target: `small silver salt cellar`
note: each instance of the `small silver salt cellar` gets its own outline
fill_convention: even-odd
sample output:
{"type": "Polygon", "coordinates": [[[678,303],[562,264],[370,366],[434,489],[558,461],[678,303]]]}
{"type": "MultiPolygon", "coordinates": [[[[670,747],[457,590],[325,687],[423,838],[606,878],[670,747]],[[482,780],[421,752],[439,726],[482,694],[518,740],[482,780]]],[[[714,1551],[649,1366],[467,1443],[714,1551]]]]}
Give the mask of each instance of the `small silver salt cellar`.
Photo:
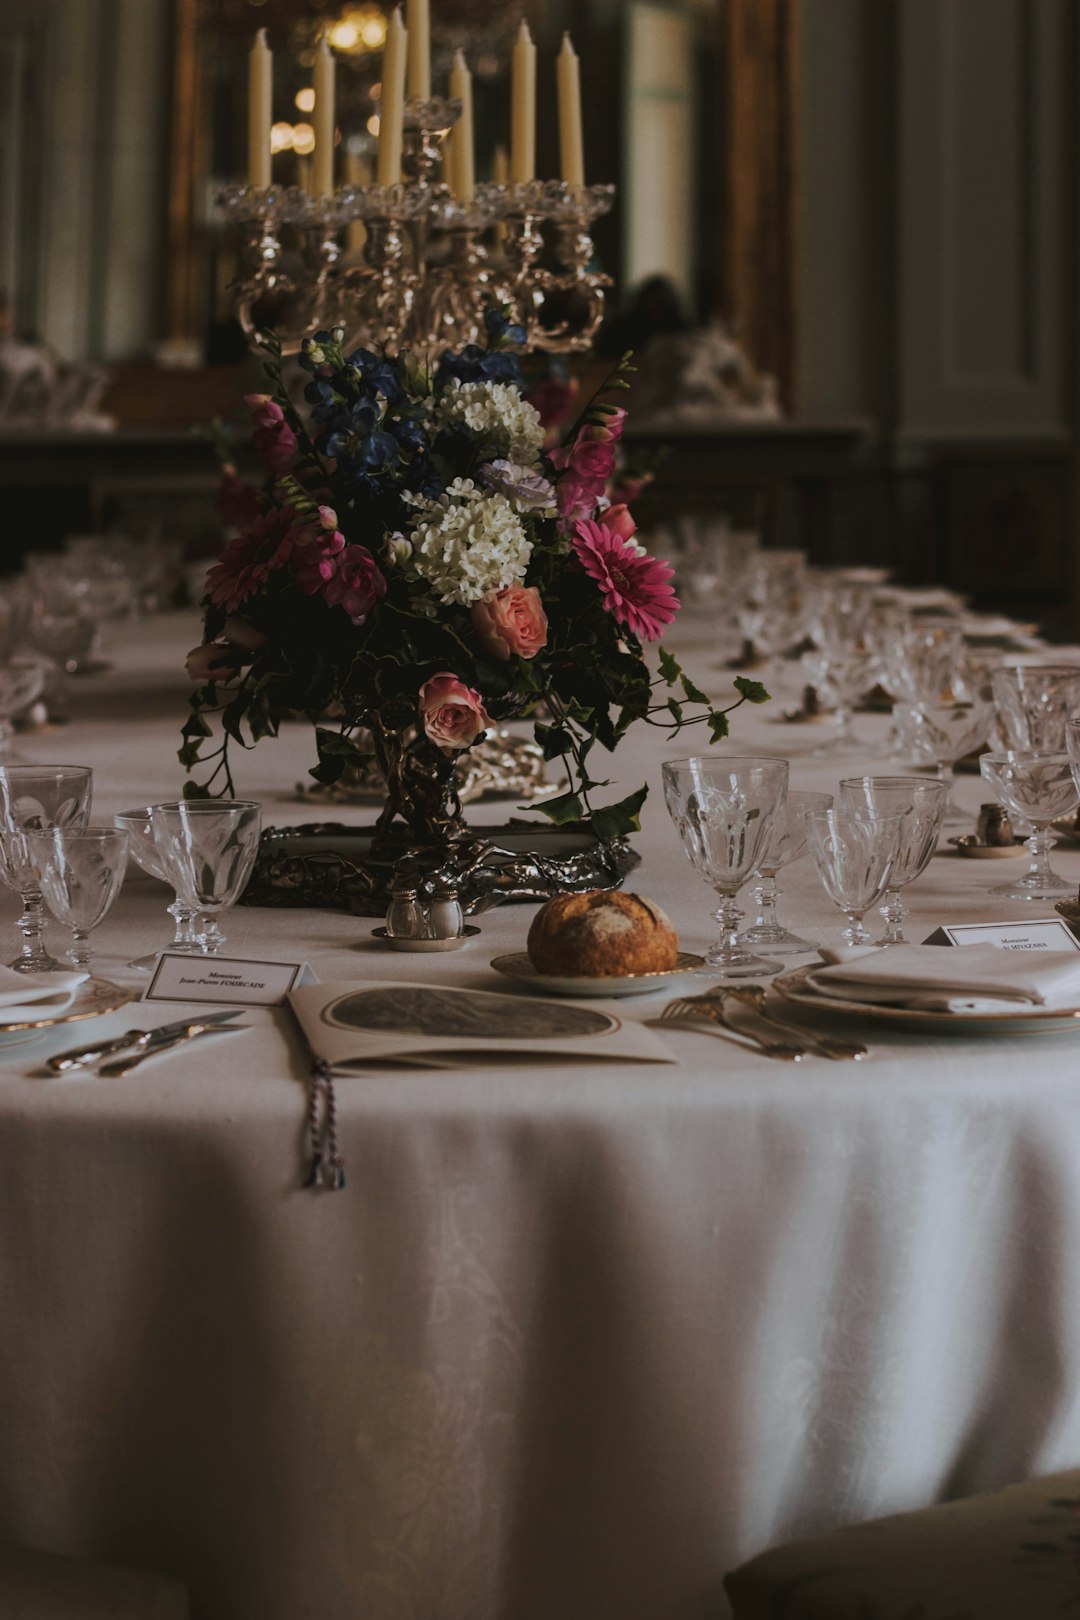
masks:
{"type": "Polygon", "coordinates": [[[476,928],[467,926],[457,887],[447,880],[430,879],[421,882],[413,878],[397,878],[392,885],[385,926],[373,932],[397,950],[430,951],[456,949],[480,931],[476,928]]]}

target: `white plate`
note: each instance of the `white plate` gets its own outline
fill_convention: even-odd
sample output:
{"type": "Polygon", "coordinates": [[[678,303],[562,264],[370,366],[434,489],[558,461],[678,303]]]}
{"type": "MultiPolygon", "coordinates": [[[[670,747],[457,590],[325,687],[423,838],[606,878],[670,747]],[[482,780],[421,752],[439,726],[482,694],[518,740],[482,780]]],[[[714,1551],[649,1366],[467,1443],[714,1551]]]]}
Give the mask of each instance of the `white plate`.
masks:
{"type": "Polygon", "coordinates": [[[887,1025],[915,1032],[967,1036],[1035,1035],[1070,1031],[1080,1036],[1080,1009],[1048,1009],[1034,1006],[1003,1010],[998,1013],[954,1013],[881,1005],[860,1001],[850,1001],[817,992],[807,983],[808,976],[820,967],[820,962],[774,978],[770,987],[786,1000],[800,1007],[887,1025]]]}
{"type": "Polygon", "coordinates": [[[525,952],[506,954],[493,959],[490,965],[496,972],[537,993],[595,999],[628,997],[660,990],[671,991],[692,980],[705,965],[704,958],[693,953],[680,952],[675,969],[652,973],[622,976],[565,976],[542,974],[538,972],[525,952]]]}

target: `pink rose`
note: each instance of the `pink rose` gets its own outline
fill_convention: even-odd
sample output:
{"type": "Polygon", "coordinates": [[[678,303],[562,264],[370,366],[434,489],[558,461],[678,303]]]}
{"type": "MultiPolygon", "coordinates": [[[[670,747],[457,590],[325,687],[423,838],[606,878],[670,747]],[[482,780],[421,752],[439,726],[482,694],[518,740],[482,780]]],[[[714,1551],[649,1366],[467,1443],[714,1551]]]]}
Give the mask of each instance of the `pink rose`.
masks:
{"type": "Polygon", "coordinates": [[[254,430],[252,436],[254,445],[267,471],[277,476],[289,470],[296,458],[298,447],[296,435],[285,420],[282,408],[267,395],[252,394],[244,397],[251,410],[254,430]]]}
{"type": "Polygon", "coordinates": [[[228,646],[221,643],[208,643],[192,649],[185,659],[185,670],[190,680],[198,685],[210,682],[221,684],[235,677],[239,666],[238,655],[228,646]]]}
{"type": "Polygon", "coordinates": [[[587,479],[606,480],[614,470],[615,460],[614,443],[579,437],[570,453],[569,466],[587,479]]]}
{"type": "Polygon", "coordinates": [[[336,554],[334,571],[323,587],[323,599],[331,606],[341,606],[356,626],[363,625],[376,603],[386,594],[386,581],[372,554],[361,544],[348,545],[336,554]]]}
{"type": "Polygon", "coordinates": [[[637,524],[625,503],[609,506],[603,515],[603,524],[621,539],[626,540],[632,539],[637,530],[637,524]]]}
{"type": "Polygon", "coordinates": [[[473,628],[482,651],[490,657],[506,661],[513,654],[530,660],[546,645],[548,624],[539,593],[535,588],[512,585],[473,605],[470,611],[473,628]]]}
{"type": "Polygon", "coordinates": [[[444,673],[430,678],[419,690],[418,705],[425,732],[429,740],[445,752],[461,751],[471,745],[492,723],[484,708],[480,695],[452,674],[444,673]]]}
{"type": "Polygon", "coordinates": [[[251,653],[257,652],[267,643],[267,635],[243,616],[232,615],[226,620],[222,633],[230,646],[251,653]]]}
{"type": "Polygon", "coordinates": [[[560,517],[570,523],[586,518],[591,517],[604,490],[604,480],[589,480],[570,470],[561,478],[556,487],[556,499],[560,517]]]}

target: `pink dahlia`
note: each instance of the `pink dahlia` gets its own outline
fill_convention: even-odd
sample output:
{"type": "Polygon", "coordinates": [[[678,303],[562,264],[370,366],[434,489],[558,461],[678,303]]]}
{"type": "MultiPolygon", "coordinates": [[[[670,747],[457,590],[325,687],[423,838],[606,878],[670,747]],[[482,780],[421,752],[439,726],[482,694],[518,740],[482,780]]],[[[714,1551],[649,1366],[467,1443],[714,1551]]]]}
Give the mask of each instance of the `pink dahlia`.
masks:
{"type": "Polygon", "coordinates": [[[585,520],[577,523],[572,541],[573,549],[584,569],[600,588],[604,607],[642,640],[658,640],[666,625],[673,620],[680,604],[669,581],[673,574],[671,565],[645,554],[634,541],[622,538],[602,523],[585,520]]]}
{"type": "Polygon", "coordinates": [[[288,560],[298,537],[292,527],[293,517],[287,510],[274,507],[254,520],[246,530],[228,542],[217,563],[208,572],[206,586],[211,602],[231,613],[259,591],[268,575],[288,560]]]}

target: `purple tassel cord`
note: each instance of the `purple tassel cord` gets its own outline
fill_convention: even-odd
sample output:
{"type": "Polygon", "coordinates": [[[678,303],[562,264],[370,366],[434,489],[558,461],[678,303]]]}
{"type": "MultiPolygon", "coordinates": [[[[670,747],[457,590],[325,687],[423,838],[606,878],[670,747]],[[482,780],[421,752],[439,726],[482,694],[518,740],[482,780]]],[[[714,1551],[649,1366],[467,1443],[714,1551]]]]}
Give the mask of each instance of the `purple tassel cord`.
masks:
{"type": "Polygon", "coordinates": [[[316,1059],[310,1072],[307,1118],[311,1157],[308,1173],[303,1187],[334,1191],[343,1189],[346,1183],[344,1161],[339,1151],[337,1134],[336,1098],[331,1066],[325,1059],[316,1059]]]}

